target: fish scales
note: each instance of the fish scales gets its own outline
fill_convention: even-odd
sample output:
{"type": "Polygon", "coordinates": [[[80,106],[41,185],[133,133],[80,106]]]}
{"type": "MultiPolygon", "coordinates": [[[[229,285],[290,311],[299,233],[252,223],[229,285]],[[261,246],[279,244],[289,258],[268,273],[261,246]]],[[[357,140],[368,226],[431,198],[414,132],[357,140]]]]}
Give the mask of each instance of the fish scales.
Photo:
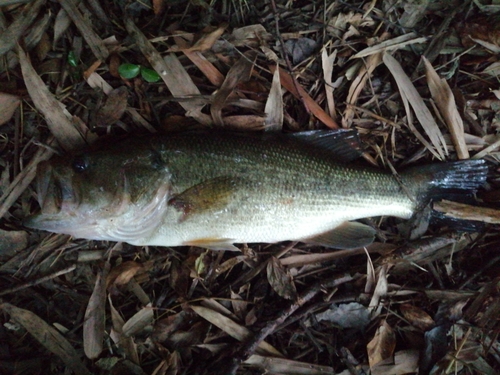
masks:
{"type": "MultiPolygon", "coordinates": [[[[335,247],[355,247],[373,241],[374,229],[349,222],[362,218],[386,215],[409,219],[418,208],[434,195],[450,189],[467,191],[476,189],[484,182],[487,169],[482,161],[447,163],[415,169],[401,175],[401,182],[387,172],[342,161],[342,152],[316,147],[316,143],[284,136],[261,136],[226,133],[204,132],[136,138],[108,148],[79,155],[74,160],[56,159],[48,163],[39,174],[39,198],[43,213],[27,220],[28,226],[86,238],[125,241],[135,245],[158,245],[165,246],[196,245],[216,249],[233,249],[233,243],[296,240],[318,242],[335,247]]],[[[344,132],[332,144],[349,141],[352,133],[344,132]]]]}
{"type": "MultiPolygon", "coordinates": [[[[369,216],[388,215],[408,217],[412,214],[413,202],[401,189],[396,180],[391,176],[380,172],[341,166],[323,155],[299,147],[291,148],[271,142],[248,143],[244,138],[230,136],[223,141],[219,139],[182,139],[176,146],[181,152],[172,153],[170,142],[162,141],[158,149],[163,151],[165,165],[177,166],[171,172],[174,195],[206,180],[224,176],[241,177],[244,181],[232,200],[224,210],[215,209],[191,216],[176,226],[176,235],[186,243],[198,238],[229,238],[241,243],[251,237],[253,242],[273,242],[293,238],[303,239],[325,231],[346,221],[369,216]]],[[[173,241],[172,226],[165,225],[161,234],[151,241],[155,243],[166,243],[168,238],[173,241]]],[[[175,222],[177,212],[173,209],[167,222],[175,222]]]]}

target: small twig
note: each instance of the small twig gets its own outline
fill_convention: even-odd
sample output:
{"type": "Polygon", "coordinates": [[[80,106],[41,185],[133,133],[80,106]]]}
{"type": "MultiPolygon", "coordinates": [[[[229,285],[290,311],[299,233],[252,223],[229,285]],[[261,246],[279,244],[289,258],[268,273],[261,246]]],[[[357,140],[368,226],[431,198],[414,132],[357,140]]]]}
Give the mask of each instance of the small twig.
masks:
{"type": "Polygon", "coordinates": [[[30,281],[12,288],[9,288],[4,290],[0,292],[0,296],[1,296],[19,291],[39,284],[64,274],[68,273],[72,271],[76,268],[76,264],[74,264],[70,266],[54,273],[40,278],[36,280],[30,281]]]}

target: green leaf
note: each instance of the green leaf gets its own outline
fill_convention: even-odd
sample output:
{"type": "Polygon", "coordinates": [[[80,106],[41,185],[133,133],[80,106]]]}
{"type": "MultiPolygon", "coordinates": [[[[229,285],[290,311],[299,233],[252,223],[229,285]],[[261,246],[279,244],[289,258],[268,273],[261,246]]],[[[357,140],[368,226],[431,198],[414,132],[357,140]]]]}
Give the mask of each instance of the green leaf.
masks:
{"type": "Polygon", "coordinates": [[[141,67],[141,75],[143,79],[147,82],[151,83],[158,82],[161,78],[159,74],[154,70],[147,68],[141,67]]]}
{"type": "Polygon", "coordinates": [[[139,65],[138,65],[126,63],[125,64],[121,64],[118,69],[118,71],[121,77],[126,79],[130,79],[134,78],[138,75],[141,68],[139,65]]]}
{"type": "Polygon", "coordinates": [[[73,51],[69,51],[67,59],[68,59],[68,63],[73,67],[76,67],[78,64],[78,62],[76,58],[75,53],[73,51]]]}
{"type": "Polygon", "coordinates": [[[195,261],[195,270],[197,274],[198,275],[202,275],[205,271],[205,266],[204,259],[208,252],[207,250],[205,253],[200,254],[200,255],[195,261]]]}

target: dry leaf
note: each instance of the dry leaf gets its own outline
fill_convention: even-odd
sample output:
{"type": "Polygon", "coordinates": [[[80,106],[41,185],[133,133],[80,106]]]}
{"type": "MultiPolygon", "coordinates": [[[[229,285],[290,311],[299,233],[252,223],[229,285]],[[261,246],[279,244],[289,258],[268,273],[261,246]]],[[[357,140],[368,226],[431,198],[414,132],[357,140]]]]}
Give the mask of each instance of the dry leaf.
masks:
{"type": "Polygon", "coordinates": [[[261,45],[263,41],[265,42],[271,38],[271,34],[267,32],[263,25],[259,24],[254,24],[234,29],[231,35],[227,40],[235,46],[247,46],[256,47],[261,45]]]}
{"type": "Polygon", "coordinates": [[[409,1],[404,4],[404,12],[399,19],[399,24],[404,28],[414,28],[417,24],[425,15],[428,11],[429,1],[425,0],[426,1],[409,1]]]}
{"type": "Polygon", "coordinates": [[[186,50],[190,52],[197,51],[205,51],[211,49],[213,45],[219,38],[224,32],[228,25],[227,23],[223,23],[216,29],[211,32],[203,34],[201,38],[194,43],[195,44],[186,50]]]}
{"type": "Polygon", "coordinates": [[[126,357],[133,361],[134,363],[139,364],[139,359],[136,346],[133,340],[133,338],[125,336],[123,333],[123,327],[125,323],[123,319],[120,315],[118,311],[114,308],[111,297],[108,296],[109,305],[110,305],[111,318],[113,327],[110,333],[110,336],[116,345],[124,350],[127,355],[126,357]]]}
{"type": "Polygon", "coordinates": [[[56,17],[54,24],[53,47],[54,48],[59,40],[69,27],[71,24],[71,20],[68,14],[65,10],[61,8],[57,14],[56,17]]]}
{"type": "Polygon", "coordinates": [[[247,311],[248,303],[247,301],[244,301],[240,295],[236,293],[231,290],[230,292],[231,294],[231,303],[234,313],[238,318],[241,321],[243,321],[247,311]]]}
{"type": "Polygon", "coordinates": [[[186,51],[188,44],[183,38],[176,36],[174,40],[177,46],[182,49],[183,53],[193,62],[214,86],[219,87],[221,86],[224,80],[224,76],[220,72],[201,52],[196,52],[186,51]]]}
{"type": "MultiPolygon", "coordinates": [[[[191,308],[200,316],[219,328],[230,336],[242,342],[247,340],[252,336],[252,332],[223,315],[213,310],[200,306],[190,305],[191,308]]],[[[257,352],[260,354],[282,357],[284,356],[276,349],[265,341],[263,341],[259,344],[257,352]]]]}
{"type": "Polygon", "coordinates": [[[366,48],[357,53],[351,57],[352,59],[365,57],[374,54],[381,52],[401,49],[408,45],[423,43],[427,42],[427,37],[417,37],[417,33],[408,33],[391,39],[382,41],[379,43],[372,46],[366,48]]]}
{"type": "Polygon", "coordinates": [[[151,303],[150,303],[144,307],[135,314],[124,324],[122,328],[123,333],[127,338],[134,335],[142,330],[147,326],[152,324],[154,319],[154,310],[151,303]]]}
{"type": "Polygon", "coordinates": [[[498,49],[500,46],[500,29],[498,26],[498,20],[496,16],[485,16],[481,15],[474,18],[468,18],[459,31],[459,35],[461,39],[462,44],[467,48],[474,46],[474,42],[481,44],[481,42],[494,46],[498,49]]]}
{"type": "Polygon", "coordinates": [[[109,93],[106,101],[104,105],[98,109],[96,115],[95,114],[94,126],[99,127],[106,127],[115,123],[121,118],[125,111],[127,107],[128,91],[126,86],[122,86],[113,90],[109,93]]]}
{"type": "Polygon", "coordinates": [[[367,346],[367,350],[369,361],[370,368],[373,368],[377,364],[382,361],[388,358],[392,357],[396,344],[396,337],[394,331],[386,321],[383,321],[376,333],[373,339],[369,342],[367,346]]]}
{"type": "Polygon", "coordinates": [[[131,19],[127,17],[125,20],[125,26],[127,31],[137,44],[137,45],[152,67],[160,76],[174,97],[175,98],[192,98],[192,100],[178,102],[186,111],[186,115],[194,118],[199,122],[205,125],[211,125],[211,120],[208,116],[201,113],[201,109],[205,104],[203,100],[197,99],[202,95],[176,56],[172,53],[166,55],[162,57],[131,19]]]}
{"type": "Polygon", "coordinates": [[[71,116],[65,108],[53,95],[48,89],[45,84],[35,71],[27,56],[20,46],[18,48],[18,54],[24,80],[29,94],[35,105],[45,118],[52,133],[56,138],[61,146],[67,151],[76,150],[82,148],[85,144],[83,136],[78,131],[71,120],[71,116]]]}
{"type": "MultiPolygon", "coordinates": [[[[152,373],[152,375],[175,375],[179,374],[179,368],[181,361],[179,353],[176,351],[168,355],[166,359],[162,360],[152,373]]],[[[165,357],[165,355],[162,356],[165,357]]]]}
{"type": "Polygon", "coordinates": [[[283,94],[281,88],[280,78],[279,74],[280,70],[276,69],[273,76],[271,87],[268,98],[266,102],[265,108],[266,118],[265,122],[266,126],[266,130],[278,131],[282,129],[284,113],[283,94]]]}
{"type": "Polygon", "coordinates": [[[12,319],[22,326],[38,341],[49,351],[55,354],[64,362],[67,367],[77,375],[91,375],[90,371],[84,365],[75,349],[71,345],[55,328],[49,325],[43,320],[35,314],[27,310],[22,309],[8,303],[2,303],[0,307],[2,310],[9,314],[12,319]]]}
{"type": "MultiPolygon", "coordinates": [[[[302,87],[296,82],[296,86],[291,76],[280,68],[278,68],[280,71],[280,78],[282,86],[292,93],[296,98],[301,99],[309,111],[319,120],[328,127],[332,129],[338,129],[339,127],[337,123],[322,109],[302,87]]],[[[276,70],[276,66],[269,66],[272,73],[276,70]]]]}
{"type": "MultiPolygon", "coordinates": [[[[39,148],[29,163],[16,177],[0,197],[0,218],[2,218],[18,198],[26,189],[36,175],[36,168],[39,163],[50,158],[54,152],[49,148],[39,148]]],[[[53,138],[46,143],[49,145],[53,144],[53,138]]]]}
{"type": "Polygon", "coordinates": [[[37,0],[33,2],[25,5],[23,11],[19,13],[19,16],[4,30],[0,28],[0,56],[2,56],[14,48],[16,44],[22,36],[27,28],[31,27],[40,10],[45,3],[45,0],[37,0]]]}
{"type": "Polygon", "coordinates": [[[426,73],[429,89],[434,100],[449,129],[454,146],[457,153],[458,159],[469,159],[469,154],[468,149],[464,137],[464,124],[457,107],[453,93],[446,80],[441,79],[428,60],[423,56],[422,58],[426,68],[426,73]]]}
{"type": "Polygon", "coordinates": [[[44,32],[41,37],[39,42],[36,47],[36,54],[39,61],[43,61],[47,56],[48,53],[52,48],[48,34],[44,32]]]}
{"type": "Polygon", "coordinates": [[[138,272],[143,270],[143,266],[137,262],[131,261],[127,261],[112,269],[107,277],[106,284],[106,289],[112,286],[119,286],[124,285],[129,283],[129,282],[138,272]]]}
{"type": "Polygon", "coordinates": [[[377,283],[368,307],[371,312],[372,318],[377,316],[381,313],[382,306],[379,301],[387,294],[388,289],[387,274],[389,267],[388,265],[383,265],[379,270],[377,276],[377,283]]]}
{"type": "Polygon", "coordinates": [[[105,61],[109,57],[109,52],[102,40],[89,24],[89,20],[84,17],[78,8],[74,0],[59,0],[59,2],[62,7],[66,12],[80,32],[83,37],[92,51],[94,55],[98,60],[105,61]]]}
{"type": "MultiPolygon", "coordinates": [[[[113,90],[112,86],[107,83],[99,74],[95,73],[94,69],[90,69],[83,74],[85,78],[90,87],[101,90],[108,95],[113,90]]],[[[134,108],[127,107],[126,111],[130,115],[134,122],[142,126],[152,133],[156,132],[155,128],[137,112],[138,111],[134,108]]]]}
{"type": "Polygon", "coordinates": [[[7,231],[0,228],[0,259],[8,259],[13,256],[18,252],[25,249],[28,245],[28,239],[29,237],[27,231],[7,231]]]}
{"type": "Polygon", "coordinates": [[[262,370],[262,373],[270,374],[303,375],[317,375],[334,374],[334,369],[331,367],[296,361],[287,359],[256,355],[251,355],[244,363],[248,365],[256,366],[262,370]]]}
{"type": "Polygon", "coordinates": [[[340,13],[329,21],[326,28],[327,32],[335,36],[344,40],[348,38],[353,35],[357,35],[358,32],[354,29],[361,27],[367,27],[374,24],[374,20],[370,17],[366,17],[365,18],[363,14],[352,11],[347,13],[340,13]],[[348,31],[349,27],[352,29],[348,31]]]}
{"type": "Polygon", "coordinates": [[[419,350],[405,350],[396,352],[394,356],[394,360],[390,358],[380,362],[371,369],[371,375],[401,375],[417,373],[418,369],[419,361],[419,350]]]}
{"type": "Polygon", "coordinates": [[[4,124],[10,120],[20,103],[19,97],[12,95],[0,92],[0,125],[4,124]]]}
{"type": "MultiPolygon", "coordinates": [[[[377,53],[369,56],[365,63],[361,68],[358,73],[356,77],[352,82],[350,86],[348,95],[346,101],[347,104],[356,104],[358,98],[369,79],[375,69],[381,62],[381,53],[377,53]]],[[[343,127],[349,128],[351,125],[355,114],[355,110],[353,106],[348,106],[345,111],[343,115],[342,123],[343,127]]]]}
{"type": "Polygon", "coordinates": [[[190,271],[189,267],[185,264],[179,262],[176,258],[172,262],[170,269],[170,274],[169,283],[171,288],[182,298],[186,297],[189,287],[191,283],[190,276],[190,271]]]}
{"type": "Polygon", "coordinates": [[[250,51],[244,54],[230,69],[222,85],[214,96],[212,105],[210,111],[213,120],[216,125],[220,126],[224,125],[222,110],[225,106],[228,99],[238,84],[249,80],[253,67],[254,62],[256,58],[256,52],[250,51]]]}
{"type": "Polygon", "coordinates": [[[331,118],[336,119],[335,104],[333,93],[334,88],[333,86],[332,77],[334,64],[337,54],[337,49],[332,54],[328,55],[325,47],[322,51],[322,58],[323,78],[325,82],[325,92],[327,100],[328,106],[328,112],[331,118]]]}
{"type": "Polygon", "coordinates": [[[84,349],[86,356],[90,359],[94,359],[98,358],[102,351],[103,345],[105,326],[105,318],[106,285],[105,281],[109,269],[109,265],[107,262],[105,267],[97,276],[94,289],[88,303],[85,314],[83,328],[83,337],[84,349]]]}
{"type": "Polygon", "coordinates": [[[291,276],[285,269],[281,264],[277,258],[271,256],[271,260],[267,263],[267,278],[269,283],[273,289],[277,294],[283,298],[292,300],[296,300],[297,296],[297,293],[295,285],[291,276]]]}
{"type": "Polygon", "coordinates": [[[297,39],[290,39],[285,42],[284,47],[285,52],[292,58],[292,63],[295,65],[299,64],[311,56],[314,52],[317,47],[317,42],[309,38],[301,37],[297,39]]]}
{"type": "Polygon", "coordinates": [[[434,327],[435,323],[431,316],[421,309],[415,306],[408,304],[403,304],[400,306],[400,310],[405,319],[409,321],[409,323],[423,331],[426,331],[434,327]]]}
{"type": "Polygon", "coordinates": [[[444,138],[437,124],[428,108],[426,106],[422,98],[405,72],[397,60],[388,53],[383,53],[383,61],[393,76],[397,84],[404,103],[408,118],[408,125],[415,135],[435,157],[444,161],[447,150],[444,138]],[[431,141],[432,146],[427,142],[413,126],[411,119],[412,117],[409,108],[409,104],[413,109],[416,116],[431,141]]]}
{"type": "Polygon", "coordinates": [[[357,302],[350,302],[352,303],[334,304],[327,310],[321,313],[316,314],[315,317],[318,322],[325,320],[343,329],[354,328],[360,331],[364,330],[370,322],[370,312],[366,307],[357,302]]]}

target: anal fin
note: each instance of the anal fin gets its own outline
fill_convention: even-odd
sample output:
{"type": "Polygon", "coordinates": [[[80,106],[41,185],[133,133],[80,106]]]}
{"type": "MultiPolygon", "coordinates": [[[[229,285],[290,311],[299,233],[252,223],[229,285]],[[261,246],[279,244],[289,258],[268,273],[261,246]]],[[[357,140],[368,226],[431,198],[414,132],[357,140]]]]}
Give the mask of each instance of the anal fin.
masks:
{"type": "Polygon", "coordinates": [[[237,247],[233,245],[233,240],[225,238],[201,238],[199,239],[187,241],[182,244],[185,246],[193,246],[200,247],[212,250],[220,250],[237,251],[241,251],[237,247]]]}
{"type": "Polygon", "coordinates": [[[370,226],[356,222],[346,222],[332,230],[310,238],[303,240],[303,242],[316,244],[332,248],[349,249],[357,248],[367,246],[373,242],[376,231],[370,226]]]}

